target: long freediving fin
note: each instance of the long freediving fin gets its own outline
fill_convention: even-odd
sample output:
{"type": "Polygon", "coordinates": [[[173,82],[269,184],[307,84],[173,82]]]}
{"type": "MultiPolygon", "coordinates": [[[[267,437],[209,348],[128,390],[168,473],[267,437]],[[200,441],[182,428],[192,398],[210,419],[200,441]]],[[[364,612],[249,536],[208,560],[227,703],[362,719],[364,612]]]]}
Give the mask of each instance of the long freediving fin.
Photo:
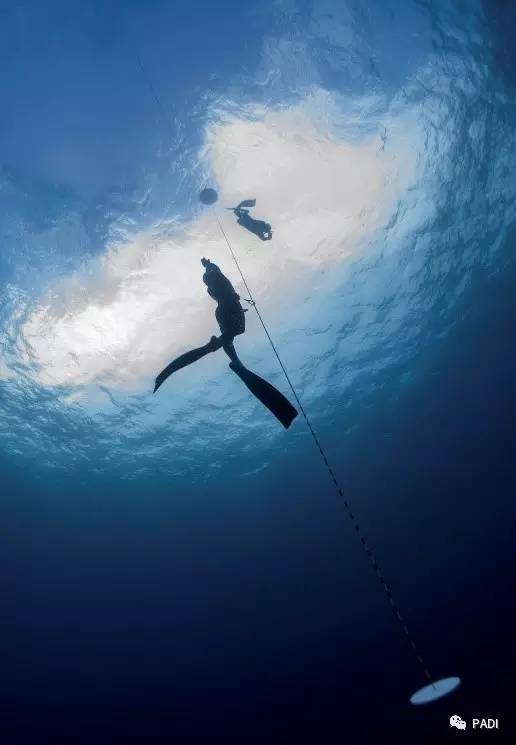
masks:
{"type": "Polygon", "coordinates": [[[175,372],[197,361],[206,355],[219,349],[221,345],[220,339],[213,336],[208,344],[185,353],[174,360],[165,368],[160,372],[155,381],[154,394],[163,383],[167,378],[175,372]]]}
{"type": "Polygon", "coordinates": [[[285,396],[272,385],[257,375],[246,368],[240,363],[231,362],[229,366],[238,376],[250,391],[280,422],[287,429],[298,414],[298,412],[285,396]]]}
{"type": "Polygon", "coordinates": [[[240,209],[245,208],[247,209],[252,208],[256,206],[256,199],[254,198],[252,199],[244,200],[242,201],[235,207],[226,208],[226,209],[234,212],[240,209]]]}

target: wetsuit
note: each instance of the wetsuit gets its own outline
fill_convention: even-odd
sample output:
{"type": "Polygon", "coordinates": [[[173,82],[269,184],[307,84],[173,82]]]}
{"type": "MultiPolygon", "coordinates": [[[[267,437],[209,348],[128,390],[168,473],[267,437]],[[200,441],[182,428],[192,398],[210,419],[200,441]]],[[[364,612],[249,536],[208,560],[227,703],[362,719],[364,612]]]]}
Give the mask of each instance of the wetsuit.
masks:
{"type": "Polygon", "coordinates": [[[243,208],[238,207],[233,211],[237,217],[237,223],[259,237],[262,241],[271,240],[272,238],[272,232],[271,225],[262,220],[259,220],[252,218],[247,210],[243,208]]]}
{"type": "Polygon", "coordinates": [[[245,312],[240,303],[240,298],[234,289],[230,281],[223,274],[218,266],[210,261],[205,265],[206,270],[203,276],[203,282],[206,284],[208,293],[217,303],[215,314],[221,333],[225,337],[232,338],[245,332],[245,312]]]}
{"type": "Polygon", "coordinates": [[[229,280],[224,276],[217,265],[206,259],[201,259],[205,270],[203,280],[211,297],[218,303],[215,314],[221,333],[220,337],[212,336],[209,342],[205,345],[185,353],[171,362],[155,379],[154,394],[170,375],[222,347],[230,359],[230,367],[258,400],[274,414],[287,429],[297,415],[297,411],[279,390],[245,367],[238,357],[233,343],[235,337],[245,332],[245,312],[240,303],[240,299],[229,280]]]}

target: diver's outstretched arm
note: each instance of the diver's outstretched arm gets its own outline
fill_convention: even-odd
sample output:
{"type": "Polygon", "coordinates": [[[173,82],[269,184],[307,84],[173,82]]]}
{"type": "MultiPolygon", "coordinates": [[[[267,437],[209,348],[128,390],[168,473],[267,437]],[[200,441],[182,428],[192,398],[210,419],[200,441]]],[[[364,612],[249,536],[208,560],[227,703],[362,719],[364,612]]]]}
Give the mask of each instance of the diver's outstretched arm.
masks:
{"type": "Polygon", "coordinates": [[[157,377],[155,381],[154,394],[158,389],[169,376],[175,372],[195,362],[210,353],[218,350],[222,345],[222,339],[212,336],[209,343],[201,347],[192,350],[180,356],[171,362],[157,377]]]}
{"type": "Polygon", "coordinates": [[[298,414],[297,410],[294,407],[282,393],[269,383],[248,369],[239,361],[231,361],[229,366],[238,376],[250,391],[280,422],[287,429],[298,414]]]}

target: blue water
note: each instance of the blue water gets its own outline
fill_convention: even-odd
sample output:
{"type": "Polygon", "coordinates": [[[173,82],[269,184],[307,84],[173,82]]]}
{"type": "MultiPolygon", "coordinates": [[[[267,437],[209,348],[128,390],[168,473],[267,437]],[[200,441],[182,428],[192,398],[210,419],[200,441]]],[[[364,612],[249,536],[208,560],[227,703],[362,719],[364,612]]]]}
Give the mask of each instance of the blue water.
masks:
{"type": "MultiPolygon", "coordinates": [[[[260,3],[51,1],[0,3],[0,276],[2,284],[0,374],[2,575],[0,732],[4,743],[63,742],[442,742],[460,736],[449,728],[449,716],[500,718],[499,739],[513,730],[515,453],[516,141],[515,6],[508,2],[277,0],[260,3]],[[218,353],[175,375],[152,397],[153,378],[170,359],[214,334],[213,305],[201,281],[203,254],[217,261],[242,295],[246,294],[217,224],[219,215],[290,375],[336,474],[434,676],[461,675],[464,685],[451,697],[424,709],[411,707],[407,698],[426,681],[394,619],[301,416],[287,432],[245,390],[218,353]],[[255,215],[273,224],[273,241],[264,244],[238,226],[224,207],[255,196],[255,215]],[[196,195],[208,183],[219,190],[218,206],[203,210],[196,195]]],[[[292,396],[253,312],[236,347],[247,365],[292,396]]]]}

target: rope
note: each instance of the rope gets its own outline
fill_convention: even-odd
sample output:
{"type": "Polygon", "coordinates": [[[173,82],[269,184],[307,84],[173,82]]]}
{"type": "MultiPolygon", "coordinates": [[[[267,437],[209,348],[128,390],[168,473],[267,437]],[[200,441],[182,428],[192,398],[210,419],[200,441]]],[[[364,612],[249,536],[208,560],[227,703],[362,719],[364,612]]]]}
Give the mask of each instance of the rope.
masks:
{"type": "MultiPolygon", "coordinates": [[[[286,369],[253,296],[230,242],[217,214],[216,218],[220,229],[249,296],[251,304],[254,308],[265,333],[304,419],[339,497],[340,497],[356,534],[381,585],[393,613],[403,632],[404,636],[423,671],[425,678],[430,681],[431,675],[416,645],[405,620],[392,594],[391,588],[387,583],[373,551],[367,542],[347,499],[346,498],[315,431],[286,369]]],[[[147,73],[139,54],[137,52],[137,59],[142,73],[148,84],[153,96],[165,119],[169,125],[168,116],[150,77],[147,73]]],[[[163,217],[159,224],[163,222],[163,217]]]]}
{"type": "Polygon", "coordinates": [[[136,50],[136,57],[143,76],[148,86],[153,98],[157,105],[168,127],[170,127],[172,118],[170,112],[167,111],[161,101],[155,87],[149,74],[148,74],[138,50],[136,50]]]}
{"type": "MultiPolygon", "coordinates": [[[[145,81],[165,123],[167,129],[169,129],[171,134],[173,134],[172,122],[173,118],[171,112],[166,109],[161,100],[149,74],[144,64],[141,56],[138,50],[136,48],[135,54],[142,76],[145,81]]],[[[163,213],[162,216],[154,228],[154,235],[161,228],[172,209],[172,203],[170,203],[163,213]]]]}
{"type": "Polygon", "coordinates": [[[218,215],[215,217],[243,282],[250,299],[250,303],[254,308],[265,333],[300,410],[313,440],[318,450],[339,497],[340,497],[356,534],[381,585],[393,613],[402,630],[404,636],[423,671],[425,678],[430,681],[431,675],[418,649],[410,632],[406,621],[393,597],[391,589],[387,583],[373,551],[368,543],[346,498],[311,422],[281,358],[258,307],[218,215]]]}

